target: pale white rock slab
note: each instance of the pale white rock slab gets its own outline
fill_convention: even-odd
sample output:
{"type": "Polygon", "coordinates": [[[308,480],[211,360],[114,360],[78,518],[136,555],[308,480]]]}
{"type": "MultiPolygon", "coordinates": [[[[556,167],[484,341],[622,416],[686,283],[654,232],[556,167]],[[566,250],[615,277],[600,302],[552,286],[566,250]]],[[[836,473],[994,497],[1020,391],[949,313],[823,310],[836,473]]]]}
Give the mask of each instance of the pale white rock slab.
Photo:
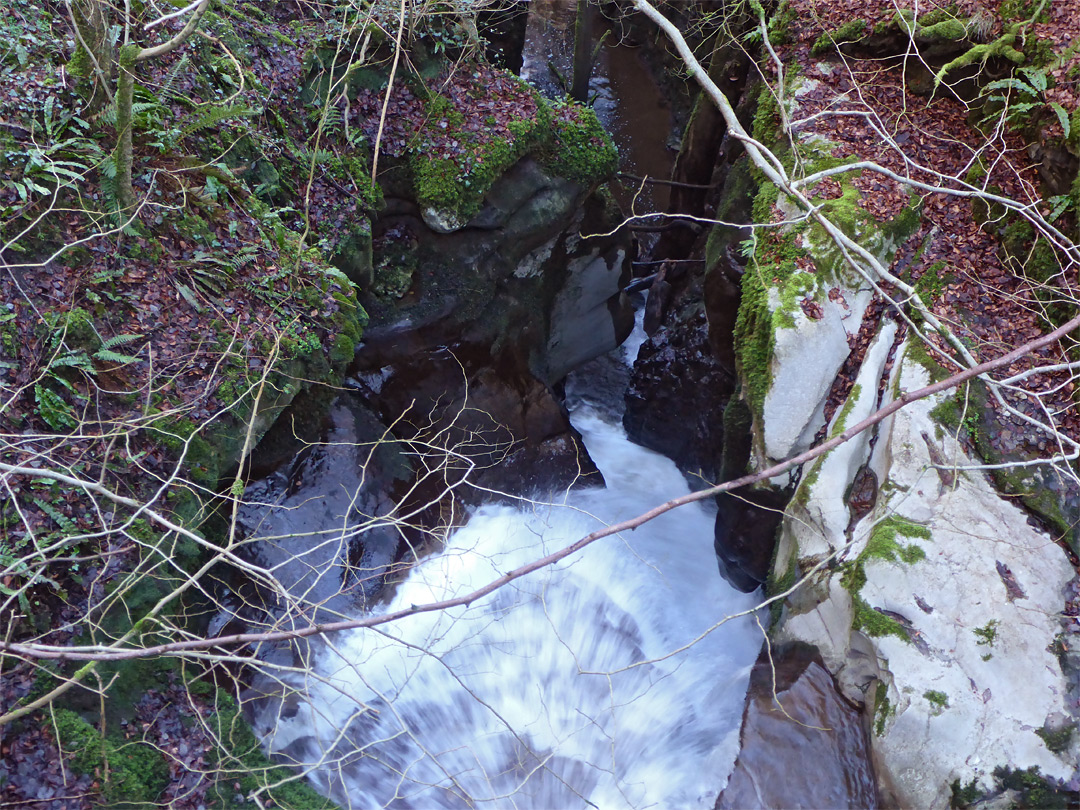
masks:
{"type": "MultiPolygon", "coordinates": [[[[929,414],[939,397],[913,403],[895,414],[888,442],[892,455],[888,478],[894,493],[879,515],[894,514],[928,525],[931,540],[897,537],[898,541],[922,546],[927,558],[910,565],[869,558],[865,563],[867,582],[859,595],[871,606],[897,612],[909,620],[922,643],[916,646],[891,636],[874,640],[894,680],[888,693],[897,712],[874,742],[907,806],[928,807],[948,806],[950,782],[978,779],[987,785],[994,766],[1037,767],[1047,776],[1068,777],[1073,767],[1048,750],[1037,733],[1049,715],[1065,711],[1066,682],[1051,647],[1060,627],[1063,588],[1074,574],[1063,551],[1045,534],[1028,525],[1026,513],[998,495],[981,472],[960,472],[953,487],[946,486],[933,468],[924,433],[946,457],[960,464],[974,464],[948,436],[938,437],[929,414]],[[1025,594],[1011,601],[997,564],[1007,565],[1025,594]],[[943,693],[947,698],[948,708],[935,705],[926,693],[943,693]],[[973,631],[994,632],[992,645],[973,631]]],[[[900,386],[910,391],[929,383],[925,371],[915,363],[904,362],[900,386]]]]}
{"type": "MultiPolygon", "coordinates": [[[[823,317],[811,320],[797,305],[790,314],[794,321],[794,328],[776,328],[770,371],[772,381],[764,400],[761,420],[765,454],[770,459],[781,460],[808,449],[815,435],[823,425],[825,401],[832,383],[850,352],[848,338],[857,332],[872,295],[870,291],[846,290],[838,302],[820,294],[815,298],[822,309],[823,317]]],[[[781,305],[777,291],[771,288],[769,306],[774,313],[781,305]]]]}
{"type": "MultiPolygon", "coordinates": [[[[845,496],[858,470],[868,459],[872,431],[865,431],[826,455],[818,464],[813,490],[813,499],[806,504],[814,525],[813,531],[801,533],[800,546],[804,553],[820,554],[836,552],[846,541],[845,533],[851,518],[845,496]]],[[[897,331],[897,323],[890,321],[884,325],[867,350],[847,403],[837,410],[829,427],[830,436],[865,419],[876,410],[879,387],[897,331]],[[842,418],[844,423],[842,427],[837,424],[842,418]]]]}
{"type": "MultiPolygon", "coordinates": [[[[913,630],[914,643],[892,636],[869,639],[887,689],[889,713],[879,715],[881,733],[873,736],[875,756],[901,807],[948,807],[952,782],[977,780],[989,788],[994,767],[1039,768],[1044,775],[1068,779],[1076,752],[1054,755],[1037,734],[1051,715],[1066,714],[1067,682],[1051,649],[1060,625],[1064,588],[1074,573],[1061,547],[1029,524],[1025,512],[997,494],[981,471],[954,473],[951,486],[933,469],[927,439],[951,465],[975,464],[949,436],[940,434],[930,412],[941,396],[913,402],[882,423],[870,463],[882,484],[875,509],[847,535],[846,490],[868,451],[856,438],[845,452],[830,452],[800,504],[790,506],[781,532],[776,575],[782,575],[794,553],[803,572],[818,564],[817,572],[790,598],[774,638],[779,643],[796,639],[814,644],[849,696],[875,705],[864,674],[856,678],[854,648],[867,643],[852,631],[855,603],[841,581],[843,569],[831,570],[820,563],[847,543],[846,559],[853,560],[865,549],[876,524],[894,515],[927,527],[930,539],[897,535],[897,543],[922,547],[926,558],[910,563],[863,557],[866,582],[857,595],[869,606],[901,616],[913,630]],[[1009,595],[997,565],[1007,566],[1024,596],[1009,595]]],[[[858,379],[860,395],[847,410],[847,427],[873,411],[875,395],[892,337],[882,336],[869,350],[858,379]]],[[[917,390],[930,382],[923,367],[899,357],[887,389],[917,390]]]]}

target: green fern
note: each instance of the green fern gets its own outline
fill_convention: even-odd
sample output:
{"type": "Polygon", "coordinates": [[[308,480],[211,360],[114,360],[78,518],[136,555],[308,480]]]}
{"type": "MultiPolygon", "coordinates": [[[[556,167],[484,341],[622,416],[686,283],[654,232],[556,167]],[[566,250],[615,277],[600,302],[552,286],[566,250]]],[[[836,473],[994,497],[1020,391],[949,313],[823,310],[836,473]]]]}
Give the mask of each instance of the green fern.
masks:
{"type": "Polygon", "coordinates": [[[190,116],[181,128],[181,137],[186,137],[230,119],[250,117],[257,114],[256,110],[241,104],[234,105],[216,105],[197,111],[190,116]]]}
{"type": "Polygon", "coordinates": [[[66,534],[74,533],[78,530],[78,526],[74,520],[57,510],[53,505],[48,502],[38,498],[33,498],[33,502],[66,534]]]}
{"type": "Polygon", "coordinates": [[[982,90],[983,100],[993,105],[1001,105],[998,109],[986,115],[980,123],[985,123],[997,119],[1004,109],[1005,118],[1011,123],[1023,125],[1027,116],[1033,111],[1049,110],[1053,112],[1061,125],[1065,138],[1069,138],[1071,131],[1071,123],[1068,113],[1059,102],[1046,102],[1044,97],[1049,85],[1049,79],[1045,70],[1030,68],[1020,68],[1018,72],[1019,76],[1012,76],[989,83],[982,90]]]}
{"type": "Polygon", "coordinates": [[[322,118],[322,137],[328,141],[336,140],[343,135],[345,122],[343,109],[335,106],[331,106],[325,110],[325,118],[323,118],[324,108],[313,109],[310,116],[313,122],[317,124],[322,118]]]}
{"type": "Polygon", "coordinates": [[[190,57],[185,53],[181,57],[169,71],[161,87],[161,95],[166,98],[172,93],[172,89],[179,75],[187,70],[190,63],[190,57]]]}
{"type": "Polygon", "coordinates": [[[78,421],[72,407],[58,394],[48,387],[38,384],[35,387],[35,395],[38,411],[47,424],[54,430],[59,431],[74,428],[78,421]]]}
{"type": "Polygon", "coordinates": [[[111,337],[104,341],[101,348],[94,353],[93,358],[98,361],[124,365],[139,362],[138,357],[119,353],[113,350],[115,347],[127,344],[142,339],[140,335],[124,334],[111,337]]]}

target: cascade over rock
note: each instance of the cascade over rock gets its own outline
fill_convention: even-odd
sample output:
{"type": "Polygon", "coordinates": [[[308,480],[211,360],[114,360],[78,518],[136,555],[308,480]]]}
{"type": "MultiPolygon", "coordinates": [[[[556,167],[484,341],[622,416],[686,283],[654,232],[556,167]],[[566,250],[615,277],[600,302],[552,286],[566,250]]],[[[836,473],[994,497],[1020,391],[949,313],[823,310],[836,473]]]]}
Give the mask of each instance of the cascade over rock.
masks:
{"type": "MultiPolygon", "coordinates": [[[[330,409],[329,424],[322,441],[298,456],[296,462],[250,484],[237,514],[238,529],[245,537],[260,538],[240,547],[239,556],[272,573],[278,587],[257,578],[245,583],[254,592],[245,594],[248,617],[254,604],[289,621],[329,620],[356,606],[368,604],[383,587],[384,577],[397,556],[400,533],[389,525],[366,526],[394,512],[394,488],[412,477],[412,471],[397,443],[387,440],[385,428],[351,396],[339,397],[330,409]],[[366,473],[357,486],[357,470],[366,473]]],[[[238,618],[222,615],[218,621],[238,618]]]]}

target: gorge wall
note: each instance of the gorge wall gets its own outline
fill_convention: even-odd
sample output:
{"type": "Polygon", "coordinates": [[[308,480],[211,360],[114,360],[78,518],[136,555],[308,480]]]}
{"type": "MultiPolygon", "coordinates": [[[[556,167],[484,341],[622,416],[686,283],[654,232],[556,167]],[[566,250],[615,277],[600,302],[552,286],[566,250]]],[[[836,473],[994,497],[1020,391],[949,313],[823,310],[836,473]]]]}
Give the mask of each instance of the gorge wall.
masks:
{"type": "MultiPolygon", "coordinates": [[[[773,657],[761,661],[782,671],[788,652],[810,644],[836,686],[807,693],[777,684],[771,711],[748,698],[740,760],[719,806],[967,806],[988,795],[1026,802],[1032,789],[1065,803],[1080,789],[1077,566],[1076,473],[1071,460],[1073,386],[1067,378],[1029,394],[1012,391],[1003,399],[977,383],[917,400],[826,454],[745,494],[739,508],[721,501],[716,545],[726,577],[748,589],[764,579],[771,603],[773,657]],[[876,795],[865,794],[858,765],[843,769],[849,790],[838,795],[836,774],[806,783],[791,795],[781,786],[789,771],[818,771],[823,742],[810,755],[799,748],[809,726],[833,726],[869,751],[876,773],[876,795]],[[1035,427],[1039,396],[1054,401],[1049,428],[1035,427]],[[826,709],[837,697],[860,712],[852,722],[826,709]],[[777,742],[776,722],[789,728],[791,748],[777,742]],[[1058,436],[1064,451],[1043,464],[1058,436]]],[[[663,326],[646,346],[639,378],[647,381],[649,352],[676,358],[669,346],[706,346],[705,334],[725,344],[707,353],[718,374],[732,355],[737,372],[700,426],[686,412],[685,469],[721,481],[786,460],[844,432],[886,405],[956,371],[948,355],[969,350],[982,361],[1055,328],[1066,318],[1043,308],[1033,314],[1020,300],[1043,300],[1054,272],[1075,272],[1075,249],[1040,248],[1040,237],[1003,209],[988,215],[968,193],[1051,195],[1076,186],[1077,146],[1067,127],[1020,125],[998,144],[972,126],[994,111],[991,83],[1010,73],[1007,61],[964,57],[978,44],[971,19],[947,10],[921,20],[859,8],[857,24],[815,22],[797,1],[776,9],[767,35],[785,69],[781,85],[768,54],[758,63],[771,80],[731,99],[755,139],[770,148],[819,212],[868,252],[865,258],[839,246],[824,228],[755,171],[749,231],[718,225],[691,249],[706,271],[682,286],[663,326]],[[737,323],[732,326],[732,300],[717,293],[741,276],[737,323]],[[749,421],[750,448],[725,429],[749,421]],[[694,455],[701,446],[724,446],[704,466],[694,455]],[[902,59],[903,47],[919,49],[925,58],[917,67],[902,59]],[[887,173],[843,166],[871,160],[887,173]],[[872,70],[864,58],[897,55],[872,70]],[[1031,261],[1040,250],[1051,271],[1031,261]],[[925,184],[912,190],[903,175],[925,184]]],[[[1027,32],[1028,76],[1071,64],[1071,51],[1053,50],[1050,13],[1027,32]]],[[[749,163],[732,140],[714,165],[712,182],[732,192],[749,163]]],[[[1076,351],[1072,343],[1017,361],[1007,371],[1030,379],[1035,364],[1067,364],[1076,351]]],[[[720,220],[733,202],[714,193],[709,201],[720,220]]],[[[1003,7],[993,30],[1020,30],[1003,7]]],[[[641,420],[629,414],[627,423],[649,440],[641,420]]],[[[830,748],[829,763],[846,762],[849,755],[830,748]]],[[[1062,231],[1076,232],[1072,213],[1062,231]]],[[[690,350],[686,368],[699,367],[690,350]]]]}

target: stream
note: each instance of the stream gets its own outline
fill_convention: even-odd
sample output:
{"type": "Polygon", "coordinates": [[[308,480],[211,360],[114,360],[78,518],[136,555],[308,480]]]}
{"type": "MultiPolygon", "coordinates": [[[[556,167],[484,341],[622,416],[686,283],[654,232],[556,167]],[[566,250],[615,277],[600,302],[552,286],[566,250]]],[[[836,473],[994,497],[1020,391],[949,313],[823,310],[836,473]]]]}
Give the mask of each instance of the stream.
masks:
{"type": "MultiPolygon", "coordinates": [[[[466,608],[416,615],[383,627],[341,633],[319,648],[310,674],[289,684],[304,696],[275,718],[256,724],[270,750],[316,766],[308,775],[318,789],[348,808],[460,808],[472,806],[548,808],[703,808],[712,807],[735,758],[746,683],[762,639],[752,620],[745,617],[713,629],[725,616],[752,608],[754,597],[731,590],[717,574],[710,514],[697,504],[678,509],[632,532],[603,539],[561,564],[529,574],[466,608]]],[[[644,508],[689,491],[673,462],[627,441],[620,425],[605,420],[595,406],[582,401],[572,416],[608,486],[510,506],[482,506],[448,539],[444,552],[421,560],[380,613],[466,594],[506,572],[574,541],[599,526],[636,515],[644,508]]]]}
{"type": "MultiPolygon", "coordinates": [[[[631,531],[597,541],[572,557],[524,576],[465,607],[414,615],[374,628],[347,631],[266,657],[248,714],[267,751],[296,764],[317,789],[350,810],[373,808],[712,808],[735,762],[747,683],[763,637],[752,616],[724,619],[752,609],[757,600],[728,586],[719,575],[713,544],[715,513],[705,504],[690,504],[631,531]]],[[[475,507],[435,554],[420,555],[406,577],[368,613],[381,614],[462,596],[593,531],[690,491],[684,476],[670,459],[628,441],[621,419],[629,368],[644,337],[639,311],[637,330],[622,347],[571,375],[564,387],[572,421],[607,484],[475,507]]],[[[258,561],[282,576],[291,572],[297,549],[333,514],[348,514],[363,487],[365,467],[349,449],[356,438],[344,400],[335,406],[335,426],[327,443],[298,466],[302,486],[271,485],[262,497],[279,505],[280,519],[258,510],[245,520],[261,535],[276,535],[274,557],[258,561]]],[[[598,111],[624,149],[625,166],[642,174],[667,176],[671,165],[665,142],[670,121],[656,87],[642,93],[646,72],[633,49],[605,47],[593,84],[598,111]]],[[[364,603],[333,595],[336,565],[345,550],[326,539],[291,578],[312,601],[339,615],[365,615],[364,603]]],[[[568,7],[556,1],[545,16],[532,12],[523,73],[543,87],[540,74],[565,56],[568,7]]],[[[663,201],[647,186],[637,203],[651,206],[663,201]]]]}

